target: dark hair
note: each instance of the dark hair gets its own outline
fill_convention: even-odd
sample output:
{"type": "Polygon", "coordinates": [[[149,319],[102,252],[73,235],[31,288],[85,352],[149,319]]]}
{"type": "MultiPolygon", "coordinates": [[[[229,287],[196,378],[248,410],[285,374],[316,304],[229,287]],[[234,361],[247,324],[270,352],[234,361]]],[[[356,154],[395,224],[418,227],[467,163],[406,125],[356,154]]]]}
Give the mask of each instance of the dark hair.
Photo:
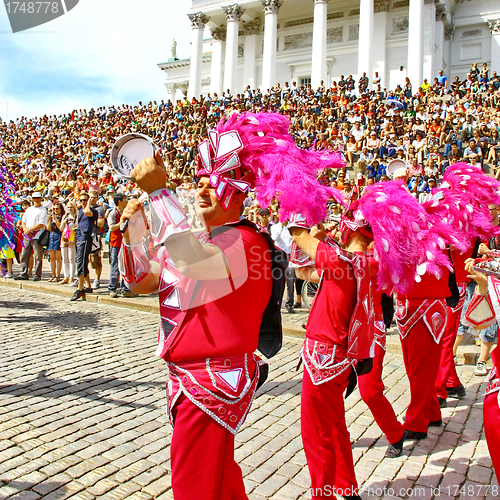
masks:
{"type": "Polygon", "coordinates": [[[119,202],[125,199],[125,195],[121,193],[119,193],[114,195],[113,200],[115,205],[118,205],[119,202]]]}
{"type": "Polygon", "coordinates": [[[65,210],[63,204],[59,202],[55,202],[57,203],[54,203],[53,207],[56,208],[54,207],[58,207],[60,208],[62,213],[60,214],[63,215],[65,214],[65,210]]]}

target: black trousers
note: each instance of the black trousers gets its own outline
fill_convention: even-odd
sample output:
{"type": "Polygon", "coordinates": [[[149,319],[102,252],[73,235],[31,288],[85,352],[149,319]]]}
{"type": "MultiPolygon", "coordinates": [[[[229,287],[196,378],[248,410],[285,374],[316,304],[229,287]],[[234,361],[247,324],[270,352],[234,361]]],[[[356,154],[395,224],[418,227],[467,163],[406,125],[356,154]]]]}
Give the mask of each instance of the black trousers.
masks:
{"type": "Polygon", "coordinates": [[[76,241],[76,253],[77,275],[78,277],[82,275],[86,277],[89,275],[89,268],[88,270],[89,258],[92,241],[91,237],[85,239],[76,241]]]}

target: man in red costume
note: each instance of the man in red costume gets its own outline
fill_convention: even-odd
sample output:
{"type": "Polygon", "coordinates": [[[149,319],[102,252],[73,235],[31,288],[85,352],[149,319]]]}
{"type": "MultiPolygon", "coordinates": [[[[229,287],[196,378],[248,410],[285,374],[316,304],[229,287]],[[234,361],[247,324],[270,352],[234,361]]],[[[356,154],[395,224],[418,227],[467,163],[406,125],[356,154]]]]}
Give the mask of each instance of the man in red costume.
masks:
{"type": "Polygon", "coordinates": [[[314,262],[315,267],[302,267],[296,270],[300,278],[319,282],[318,290],[311,309],[307,325],[306,338],[301,355],[305,366],[302,389],[301,414],[301,433],[311,479],[311,492],[313,500],[333,497],[333,491],[345,498],[359,499],[357,482],[354,469],[350,439],[346,424],[343,394],[355,374],[354,369],[361,368],[360,360],[374,357],[374,335],[373,312],[370,290],[370,271],[365,255],[366,249],[371,240],[359,231],[352,232],[347,240],[346,252],[330,240],[323,242],[318,239],[327,235],[322,232],[313,237],[299,217],[291,225],[294,243],[314,262]]]}
{"type": "Polygon", "coordinates": [[[425,273],[419,277],[413,288],[403,296],[398,296],[396,315],[402,346],[404,362],[410,386],[411,399],[406,412],[405,429],[405,439],[412,440],[426,439],[429,426],[442,426],[441,413],[435,389],[435,383],[439,367],[441,349],[440,342],[446,328],[447,317],[448,313],[446,299],[450,294],[448,283],[448,270],[443,268],[443,276],[439,279],[429,273],[425,273]]]}
{"type": "MultiPolygon", "coordinates": [[[[401,455],[404,443],[404,427],[398,420],[390,402],[384,394],[385,388],[382,375],[386,346],[386,317],[384,319],[383,300],[391,310],[390,317],[393,313],[393,298],[384,295],[377,290],[376,279],[372,276],[372,287],[375,333],[375,356],[373,360],[373,366],[370,372],[359,377],[358,382],[361,397],[369,408],[378,426],[386,436],[389,444],[385,457],[394,458],[401,455]]],[[[375,262],[369,258],[371,267],[376,269],[375,262]]],[[[388,325],[391,322],[389,318],[388,325]]]]}
{"type": "MultiPolygon", "coordinates": [[[[148,194],[151,217],[151,236],[159,251],[156,259],[150,259],[143,241],[146,223],[137,199],[130,201],[122,216],[122,222],[130,221],[124,235],[121,253],[121,272],[130,289],[136,293],[159,292],[161,320],[157,355],[166,361],[169,371],[167,408],[173,431],[171,449],[172,488],[176,500],[247,500],[241,470],[234,459],[234,436],[242,424],[250,408],[259,381],[259,358],[253,354],[258,345],[261,322],[272,293],[270,246],[265,236],[251,223],[239,223],[245,196],[244,190],[232,189],[229,196],[222,196],[217,183],[212,183],[202,170],[196,196],[197,212],[206,224],[208,232],[205,245],[192,233],[178,202],[165,186],[167,174],[163,161],[157,152],[154,158],[146,158],[131,172],[132,179],[148,194]],[[249,296],[254,298],[251,307],[243,307],[249,296]]],[[[217,180],[226,183],[241,175],[233,170],[220,175],[217,180]]]]}
{"type": "Polygon", "coordinates": [[[470,281],[467,277],[467,272],[465,269],[465,261],[470,258],[475,250],[474,245],[470,249],[463,253],[455,249],[450,250],[450,255],[454,270],[455,278],[459,294],[458,303],[452,307],[448,307],[448,317],[445,331],[441,340],[441,344],[442,348],[438,373],[435,385],[440,406],[444,407],[448,396],[455,397],[460,399],[466,397],[466,391],[457,374],[453,352],[463,308],[465,302],[467,286],[470,281]]]}
{"type": "MultiPolygon", "coordinates": [[[[500,276],[498,272],[500,253],[495,254],[496,269],[491,277],[479,272],[482,265],[487,273],[492,267],[488,261],[479,263],[479,267],[473,267],[477,262],[470,258],[466,263],[466,269],[469,274],[468,277],[477,281],[477,286],[470,303],[465,313],[463,323],[478,329],[484,329],[500,320],[500,276]]],[[[483,405],[484,428],[489,452],[497,475],[500,473],[500,378],[499,365],[498,346],[491,353],[493,367],[487,378],[488,384],[483,405]]]]}

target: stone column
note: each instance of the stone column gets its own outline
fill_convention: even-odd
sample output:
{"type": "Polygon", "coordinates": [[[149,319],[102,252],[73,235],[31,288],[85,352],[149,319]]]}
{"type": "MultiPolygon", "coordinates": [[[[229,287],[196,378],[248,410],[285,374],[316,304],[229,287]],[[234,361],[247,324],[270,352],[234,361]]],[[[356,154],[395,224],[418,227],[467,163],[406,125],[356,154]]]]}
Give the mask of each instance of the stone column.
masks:
{"type": "Polygon", "coordinates": [[[212,47],[211,72],[211,76],[210,91],[212,95],[216,94],[220,97],[222,93],[222,79],[223,59],[226,37],[226,30],[224,26],[210,30],[213,38],[212,47]]]}
{"type": "Polygon", "coordinates": [[[261,22],[259,18],[256,18],[255,20],[245,23],[244,28],[245,39],[244,44],[244,78],[243,91],[249,84],[251,89],[255,89],[257,87],[256,76],[256,68],[257,46],[257,38],[261,31],[261,22]]]}
{"type": "MultiPolygon", "coordinates": [[[[436,49],[435,49],[433,61],[433,71],[432,78],[436,77],[441,69],[450,79],[449,71],[446,71],[446,67],[447,63],[443,64],[445,60],[444,56],[445,34],[444,22],[446,19],[446,6],[442,4],[436,4],[435,21],[435,25],[434,32],[436,49]]],[[[449,87],[449,82],[448,83],[448,89],[449,87]]]]}
{"type": "Polygon", "coordinates": [[[445,73],[448,78],[448,88],[450,88],[450,84],[454,79],[454,75],[451,74],[451,48],[452,38],[454,30],[454,26],[448,26],[444,31],[444,40],[443,55],[443,59],[446,64],[446,68],[445,73]]]}
{"type": "Polygon", "coordinates": [[[169,83],[170,84],[166,84],[166,85],[168,92],[168,98],[172,103],[174,106],[175,108],[176,102],[176,92],[177,88],[175,84],[169,83]]]}
{"type": "MultiPolygon", "coordinates": [[[[370,80],[370,88],[374,89],[373,85],[374,73],[376,70],[381,80],[381,88],[387,87],[386,82],[386,28],[387,20],[388,0],[374,0],[374,8],[373,25],[377,27],[373,33],[373,40],[371,52],[371,75],[367,70],[367,75],[370,80]]],[[[361,25],[360,27],[360,36],[361,34],[361,25]]]]}
{"type": "Polygon", "coordinates": [[[490,64],[491,71],[496,70],[497,72],[500,65],[500,18],[494,20],[488,21],[489,28],[492,36],[491,47],[491,66],[490,64]]]}
{"type": "MultiPolygon", "coordinates": [[[[423,73],[422,77],[427,79],[428,83],[433,84],[433,80],[436,75],[433,72],[435,57],[435,28],[436,8],[434,0],[424,0],[424,14],[423,43],[424,47],[423,68],[423,73]]],[[[410,26],[412,21],[410,15],[410,26]]]]}
{"type": "Polygon", "coordinates": [[[315,91],[320,85],[321,80],[326,81],[326,56],[327,34],[327,8],[328,0],[314,0],[314,16],[313,33],[312,56],[311,87],[315,91]]]}
{"type": "Polygon", "coordinates": [[[266,93],[275,83],[276,56],[277,48],[277,14],[283,2],[282,0],[261,0],[265,14],[264,41],[262,76],[262,81],[261,92],[266,93]]]}
{"type": "Polygon", "coordinates": [[[201,91],[202,61],[203,47],[203,33],[205,25],[209,20],[207,16],[201,12],[193,14],[187,14],[192,24],[192,41],[190,65],[189,87],[188,94],[188,98],[190,99],[194,97],[199,98],[201,91]]]}
{"type": "Polygon", "coordinates": [[[225,66],[224,79],[224,85],[223,92],[227,91],[228,89],[233,93],[240,89],[236,89],[237,81],[238,46],[239,21],[244,11],[238,4],[233,4],[226,7],[222,7],[226,15],[227,24],[225,66]]]}
{"type": "Polygon", "coordinates": [[[374,26],[374,0],[360,0],[360,18],[359,27],[358,50],[358,79],[365,71],[370,81],[373,77],[372,72],[372,55],[374,26]]]}
{"type": "Polygon", "coordinates": [[[411,82],[413,93],[416,93],[423,81],[423,50],[424,14],[424,0],[410,0],[409,11],[409,24],[408,47],[408,76],[411,82]]]}

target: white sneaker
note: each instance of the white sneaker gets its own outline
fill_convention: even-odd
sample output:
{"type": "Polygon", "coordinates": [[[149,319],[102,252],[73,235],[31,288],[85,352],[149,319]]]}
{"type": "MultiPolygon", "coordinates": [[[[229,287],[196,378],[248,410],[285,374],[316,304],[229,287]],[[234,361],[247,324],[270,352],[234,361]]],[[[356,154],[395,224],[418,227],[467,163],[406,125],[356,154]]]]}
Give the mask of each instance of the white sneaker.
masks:
{"type": "Polygon", "coordinates": [[[100,287],[100,281],[97,279],[96,278],[93,282],[92,287],[94,289],[99,289],[100,287]]]}
{"type": "Polygon", "coordinates": [[[485,362],[479,361],[478,362],[474,371],[474,375],[479,376],[486,376],[488,372],[487,367],[485,362]]]}
{"type": "Polygon", "coordinates": [[[10,273],[6,273],[5,276],[5,278],[10,279],[12,279],[14,276],[10,273]]]}
{"type": "Polygon", "coordinates": [[[75,279],[74,281],[68,284],[68,286],[73,287],[77,287],[78,285],[78,279],[75,279]]]}

